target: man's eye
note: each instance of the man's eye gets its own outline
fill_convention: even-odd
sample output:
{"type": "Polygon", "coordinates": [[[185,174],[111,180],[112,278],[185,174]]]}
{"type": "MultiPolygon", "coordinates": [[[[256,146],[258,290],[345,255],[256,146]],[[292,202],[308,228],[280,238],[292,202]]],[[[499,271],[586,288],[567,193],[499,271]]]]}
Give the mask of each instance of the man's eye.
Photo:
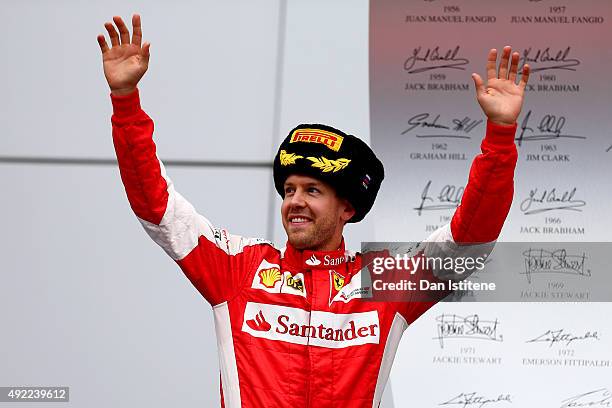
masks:
{"type": "Polygon", "coordinates": [[[312,193],[320,193],[320,190],[319,189],[314,187],[310,187],[308,191],[312,193]]]}
{"type": "Polygon", "coordinates": [[[287,187],[284,191],[286,195],[287,194],[291,193],[295,190],[292,188],[287,187]]]}

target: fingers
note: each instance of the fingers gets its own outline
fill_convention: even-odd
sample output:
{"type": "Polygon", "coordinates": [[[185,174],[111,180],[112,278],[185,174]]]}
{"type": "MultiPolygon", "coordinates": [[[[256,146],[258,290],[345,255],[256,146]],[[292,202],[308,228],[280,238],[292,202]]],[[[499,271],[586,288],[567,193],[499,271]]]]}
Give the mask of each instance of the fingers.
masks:
{"type": "Polygon", "coordinates": [[[139,15],[138,14],[134,14],[132,18],[132,25],[133,29],[132,44],[134,44],[140,46],[141,44],[142,39],[142,35],[141,20],[139,15]]]}
{"type": "Polygon", "coordinates": [[[499,67],[499,78],[502,79],[506,79],[508,76],[508,67],[511,51],[511,47],[507,46],[505,46],[502,52],[502,55],[499,67]]]}
{"type": "Polygon", "coordinates": [[[483,79],[478,74],[474,73],[472,74],[472,78],[474,81],[477,97],[481,94],[486,93],[483,79]]]}
{"type": "Polygon", "coordinates": [[[121,44],[129,44],[130,42],[130,36],[129,31],[126,26],[121,17],[117,16],[113,16],[113,20],[119,30],[121,42],[121,44]]]}
{"type": "Polygon", "coordinates": [[[150,50],[149,52],[150,47],[150,43],[146,42],[145,42],[142,47],[141,52],[142,55],[146,60],[148,62],[150,55],[150,50]]]}
{"type": "MultiPolygon", "coordinates": [[[[110,37],[112,47],[125,44],[134,44],[140,47],[142,40],[142,33],[141,18],[137,13],[132,16],[133,37],[130,43],[130,32],[120,16],[113,16],[114,25],[110,22],[106,22],[104,25],[110,37]]],[[[98,36],[98,42],[103,52],[109,49],[109,48],[103,36],[98,36]]],[[[148,49],[149,43],[147,49],[143,51],[143,55],[148,57],[149,53],[148,49]]]]}
{"type": "Polygon", "coordinates": [[[107,51],[109,50],[109,48],[106,42],[104,35],[101,34],[97,36],[97,40],[103,54],[107,51]]]}
{"type": "Polygon", "coordinates": [[[489,52],[486,65],[487,75],[488,80],[492,79],[497,78],[497,68],[496,64],[497,56],[497,50],[492,48],[489,52]]]}
{"type": "Polygon", "coordinates": [[[527,63],[523,67],[521,78],[520,83],[519,81],[519,86],[521,90],[524,90],[527,84],[529,77],[530,71],[530,67],[527,63]]]}
{"type": "Polygon", "coordinates": [[[516,81],[517,74],[519,62],[519,54],[518,52],[514,52],[511,57],[511,61],[509,75],[508,79],[514,84],[516,81]]]}
{"type": "Polygon", "coordinates": [[[104,25],[110,37],[111,43],[113,47],[119,45],[119,36],[112,23],[108,22],[104,24],[104,25]]]}

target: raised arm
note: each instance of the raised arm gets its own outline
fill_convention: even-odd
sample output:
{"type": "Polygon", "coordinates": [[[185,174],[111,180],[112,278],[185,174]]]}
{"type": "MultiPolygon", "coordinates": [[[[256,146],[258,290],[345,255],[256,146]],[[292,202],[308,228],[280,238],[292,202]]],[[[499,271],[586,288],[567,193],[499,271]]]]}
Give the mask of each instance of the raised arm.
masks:
{"type": "Polygon", "coordinates": [[[468,181],[460,205],[455,212],[450,225],[435,232],[427,240],[439,242],[451,240],[458,244],[479,243],[487,243],[495,241],[499,235],[512,203],[514,188],[514,172],[517,159],[517,151],[514,141],[517,119],[523,104],[525,88],[529,77],[529,65],[524,65],[520,80],[517,84],[519,53],[511,51],[511,47],[507,46],[503,49],[499,66],[497,66],[497,50],[493,49],[489,51],[486,65],[487,83],[476,73],[472,74],[476,89],[476,98],[487,118],[486,134],[481,144],[481,153],[474,160],[471,167],[468,181]]]}
{"type": "Polygon", "coordinates": [[[514,188],[514,172],[517,159],[517,151],[514,141],[517,119],[523,104],[525,88],[529,77],[529,65],[524,65],[520,82],[516,83],[519,58],[519,52],[511,52],[511,47],[507,46],[503,49],[500,63],[497,70],[497,50],[493,49],[489,51],[486,67],[488,80],[486,85],[477,73],[472,74],[476,89],[477,100],[488,119],[485,137],[481,144],[482,153],[475,158],[471,167],[468,181],[461,202],[452,219],[451,228],[455,243],[483,243],[497,240],[512,203],[514,188]]]}
{"type": "Polygon", "coordinates": [[[206,218],[197,213],[193,206],[175,190],[173,185],[156,153],[156,148],[153,138],[154,125],[150,117],[141,109],[139,95],[136,86],[148,68],[149,56],[149,43],[141,45],[142,33],[140,17],[134,14],[132,21],[134,31],[131,39],[127,28],[120,17],[113,17],[117,30],[112,23],[105,23],[113,47],[108,47],[103,35],[97,36],[102,53],[105,76],[110,87],[113,107],[113,140],[121,176],[131,207],[148,234],[181,268],[189,279],[208,301],[214,305],[227,300],[240,285],[242,268],[238,264],[245,261],[246,247],[256,241],[229,234],[226,230],[214,228],[206,218]]]}
{"type": "MultiPolygon", "coordinates": [[[[517,151],[514,141],[516,121],[521,110],[524,98],[524,92],[529,76],[529,65],[524,65],[520,82],[516,83],[519,58],[519,52],[511,53],[511,47],[506,46],[503,50],[498,70],[497,65],[497,50],[493,49],[489,51],[486,66],[488,81],[486,85],[477,73],[472,74],[476,89],[476,97],[487,118],[486,134],[481,144],[481,153],[474,160],[471,167],[467,184],[459,206],[456,210],[450,223],[438,229],[427,238],[424,251],[427,256],[438,257],[463,257],[480,256],[491,251],[500,233],[512,203],[514,188],[514,172],[517,160],[517,151]]],[[[465,279],[470,273],[457,274],[452,271],[437,271],[432,271],[438,278],[458,280],[465,279]]]]}
{"type": "MultiPolygon", "coordinates": [[[[519,56],[518,52],[512,53],[510,47],[505,47],[497,70],[497,50],[493,49],[489,51],[486,67],[488,81],[486,85],[478,74],[472,74],[476,89],[477,100],[488,119],[485,136],[481,144],[481,152],[472,163],[467,184],[460,205],[456,210],[450,223],[434,231],[423,243],[423,252],[428,257],[438,258],[457,257],[472,258],[485,255],[491,252],[500,233],[512,203],[514,188],[514,172],[517,159],[517,151],[514,141],[517,119],[522,107],[525,89],[529,75],[529,66],[525,65],[519,82],[516,84],[519,56]]],[[[411,296],[412,303],[405,303],[398,308],[410,324],[450,292],[425,291],[411,296]]],[[[474,270],[469,270],[459,273],[451,269],[429,270],[422,269],[412,278],[417,282],[421,279],[431,281],[462,280],[468,277],[474,270]]]]}
{"type": "Polygon", "coordinates": [[[103,35],[97,37],[102,54],[104,74],[111,90],[111,98],[113,106],[113,140],[122,179],[131,207],[140,220],[156,225],[160,223],[167,209],[169,194],[173,186],[167,179],[162,165],[157,158],[155,145],[153,141],[153,121],[141,108],[137,85],[148,68],[149,58],[149,43],[141,45],[142,37],[141,20],[139,14],[132,17],[133,35],[130,40],[130,34],[121,17],[115,16],[113,20],[116,26],[109,22],[105,23],[105,27],[110,37],[112,47],[108,46],[103,35]]]}

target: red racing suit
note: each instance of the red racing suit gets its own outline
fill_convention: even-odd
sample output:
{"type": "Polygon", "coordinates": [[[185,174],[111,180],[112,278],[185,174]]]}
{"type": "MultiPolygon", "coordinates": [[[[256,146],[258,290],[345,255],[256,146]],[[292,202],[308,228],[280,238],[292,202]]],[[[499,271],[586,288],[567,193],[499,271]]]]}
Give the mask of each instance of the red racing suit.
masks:
{"type": "MultiPolygon", "coordinates": [[[[138,90],[129,95],[113,98],[113,139],[122,179],[131,207],[147,232],[176,262],[195,287],[212,306],[214,317],[221,376],[221,405],[227,408],[244,407],[378,407],[387,381],[398,343],[404,330],[436,302],[372,302],[360,298],[364,291],[360,277],[362,255],[345,253],[344,248],[329,252],[299,251],[288,245],[280,250],[267,241],[240,237],[215,227],[176,191],[157,156],[153,138],[153,122],[140,107],[138,90]]],[[[436,232],[433,239],[460,247],[460,243],[493,241],[497,239],[511,204],[513,193],[513,177],[517,156],[514,138],[516,126],[506,127],[488,123],[486,136],[481,145],[482,153],[475,158],[461,203],[449,224],[436,232]]]]}

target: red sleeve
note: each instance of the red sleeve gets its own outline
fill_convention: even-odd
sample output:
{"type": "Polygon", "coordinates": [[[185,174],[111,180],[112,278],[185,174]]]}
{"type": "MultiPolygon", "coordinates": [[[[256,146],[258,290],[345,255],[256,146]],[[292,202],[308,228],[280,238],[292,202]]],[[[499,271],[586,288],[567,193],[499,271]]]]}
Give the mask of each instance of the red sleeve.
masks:
{"type": "Polygon", "coordinates": [[[138,90],[130,94],[123,96],[116,96],[111,94],[113,109],[112,123],[113,127],[113,141],[118,162],[121,176],[129,202],[135,214],[141,219],[154,224],[159,224],[165,212],[168,200],[167,183],[161,174],[161,170],[156,155],[156,147],[152,138],[154,127],[153,122],[149,116],[141,109],[138,90]]]}
{"type": "MultiPolygon", "coordinates": [[[[425,252],[427,256],[443,257],[447,256],[456,257],[481,255],[491,251],[504,223],[512,203],[514,188],[514,172],[518,156],[514,138],[517,126],[503,126],[488,122],[485,137],[481,144],[481,153],[474,160],[471,166],[469,177],[460,205],[456,210],[450,224],[437,229],[425,242],[425,252]]],[[[411,301],[399,305],[398,310],[410,324],[451,292],[433,292],[429,291],[411,297],[411,301]]],[[[421,270],[413,278],[418,282],[421,278],[434,283],[439,279],[443,281],[465,279],[470,273],[461,276],[443,275],[438,271],[421,270]]]]}
{"type": "Polygon", "coordinates": [[[138,90],[130,94],[122,96],[111,95],[113,110],[112,122],[113,128],[113,140],[122,181],[131,207],[146,231],[151,237],[170,257],[176,261],[188,278],[205,298],[213,305],[221,303],[234,295],[239,289],[249,262],[249,250],[244,250],[249,246],[263,241],[244,238],[230,234],[225,230],[216,228],[204,217],[197,213],[193,206],[175,190],[172,182],[166,173],[163,165],[156,155],[156,148],[153,138],[154,125],[150,117],[141,109],[138,90]]]}
{"type": "Polygon", "coordinates": [[[481,144],[481,153],[474,160],[471,167],[468,181],[460,205],[455,212],[451,222],[452,235],[456,243],[483,243],[496,240],[499,235],[512,203],[514,188],[514,172],[517,160],[517,151],[514,141],[514,137],[517,125],[505,126],[495,124],[489,121],[487,125],[486,135],[481,144]]]}

